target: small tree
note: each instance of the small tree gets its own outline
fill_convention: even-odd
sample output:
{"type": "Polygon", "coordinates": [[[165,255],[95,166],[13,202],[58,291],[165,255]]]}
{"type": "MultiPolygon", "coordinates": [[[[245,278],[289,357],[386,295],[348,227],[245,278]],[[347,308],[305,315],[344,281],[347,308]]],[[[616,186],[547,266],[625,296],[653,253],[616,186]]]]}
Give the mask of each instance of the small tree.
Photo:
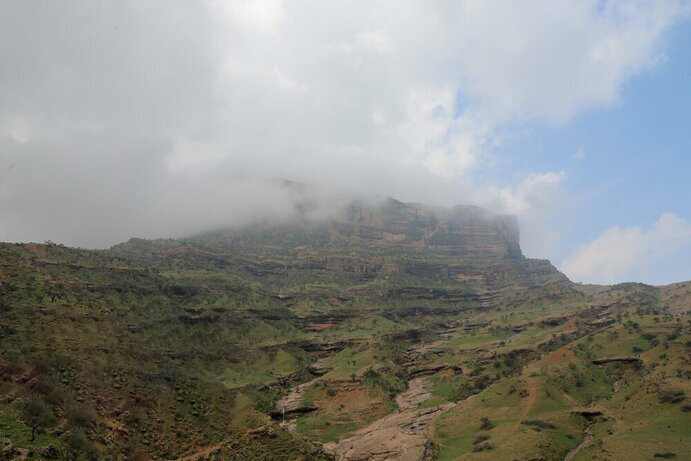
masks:
{"type": "Polygon", "coordinates": [[[31,442],[35,441],[35,434],[37,430],[41,431],[55,423],[55,417],[51,408],[39,397],[33,396],[23,403],[21,410],[22,410],[22,420],[32,429],[31,442]]]}

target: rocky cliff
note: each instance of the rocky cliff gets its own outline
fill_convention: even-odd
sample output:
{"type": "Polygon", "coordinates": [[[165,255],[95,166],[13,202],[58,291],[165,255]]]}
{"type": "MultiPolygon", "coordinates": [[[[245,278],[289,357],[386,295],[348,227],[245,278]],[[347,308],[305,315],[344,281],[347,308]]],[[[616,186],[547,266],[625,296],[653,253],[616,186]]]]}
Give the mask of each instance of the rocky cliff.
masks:
{"type": "Polygon", "coordinates": [[[529,288],[553,283],[568,284],[568,280],[547,261],[524,258],[520,249],[518,223],[515,217],[497,214],[471,205],[446,208],[404,203],[391,199],[375,205],[353,202],[335,217],[319,220],[297,219],[279,224],[262,223],[240,229],[224,230],[178,240],[147,241],[135,240],[113,247],[109,252],[116,256],[158,264],[172,263],[182,258],[226,269],[256,279],[282,293],[299,290],[309,283],[334,283],[339,286],[323,287],[334,300],[393,296],[397,298],[447,303],[472,302],[486,303],[494,292],[509,287],[529,288]]]}

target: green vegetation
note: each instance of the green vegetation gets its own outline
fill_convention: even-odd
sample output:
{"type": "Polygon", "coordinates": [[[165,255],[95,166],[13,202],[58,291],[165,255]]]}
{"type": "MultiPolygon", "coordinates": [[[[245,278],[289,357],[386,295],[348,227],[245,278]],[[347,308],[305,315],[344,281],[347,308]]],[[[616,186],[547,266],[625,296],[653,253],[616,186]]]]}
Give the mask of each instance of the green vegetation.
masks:
{"type": "Polygon", "coordinates": [[[691,364],[691,283],[656,288],[638,284],[600,287],[570,284],[547,262],[526,259],[517,254],[502,218],[486,218],[474,209],[460,209],[461,217],[432,215],[423,208],[392,203],[387,212],[327,226],[264,228],[199,236],[184,240],[134,240],[105,251],[72,249],[53,244],[0,244],[0,435],[8,453],[35,459],[51,456],[67,459],[174,459],[193,454],[224,459],[328,459],[335,445],[384,418],[420,412],[430,418],[414,424],[394,422],[405,426],[404,436],[430,437],[436,459],[560,459],[579,446],[573,460],[622,457],[691,459],[691,364]]]}
{"type": "Polygon", "coordinates": [[[29,397],[27,401],[23,402],[21,406],[22,419],[25,424],[31,428],[31,442],[35,442],[35,434],[37,430],[42,431],[55,423],[55,417],[50,407],[39,397],[29,397]]]}

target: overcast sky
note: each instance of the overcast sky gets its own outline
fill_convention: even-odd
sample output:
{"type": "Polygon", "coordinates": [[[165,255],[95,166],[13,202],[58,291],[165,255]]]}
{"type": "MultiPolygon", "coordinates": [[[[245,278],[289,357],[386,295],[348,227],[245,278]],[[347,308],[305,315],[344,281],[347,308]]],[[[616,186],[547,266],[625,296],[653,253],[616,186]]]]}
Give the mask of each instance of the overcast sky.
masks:
{"type": "Polygon", "coordinates": [[[177,237],[215,227],[291,213],[291,198],[276,179],[288,179],[312,185],[322,198],[342,193],[376,194],[439,205],[474,204],[519,216],[524,252],[530,257],[548,258],[575,281],[610,282],[629,280],[662,283],[691,278],[691,188],[687,179],[691,168],[691,61],[690,2],[682,0],[617,1],[589,0],[365,1],[70,1],[0,0],[0,241],[54,241],[82,247],[106,247],[132,237],[177,237]]]}

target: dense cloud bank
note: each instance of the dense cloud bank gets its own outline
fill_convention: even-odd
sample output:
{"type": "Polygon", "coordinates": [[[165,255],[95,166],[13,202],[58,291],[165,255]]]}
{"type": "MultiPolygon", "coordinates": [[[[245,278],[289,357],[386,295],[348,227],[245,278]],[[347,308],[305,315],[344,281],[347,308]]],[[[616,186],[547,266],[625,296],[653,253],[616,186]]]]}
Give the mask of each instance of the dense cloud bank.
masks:
{"type": "Polygon", "coordinates": [[[525,123],[562,124],[583,111],[613,103],[626,79],[658,63],[665,33],[688,12],[688,3],[675,1],[490,1],[420,2],[376,1],[357,6],[350,2],[210,1],[30,2],[0,2],[0,241],[51,240],[88,247],[107,246],[134,235],[153,238],[184,235],[226,225],[240,225],[259,218],[291,216],[296,200],[284,187],[284,178],[311,185],[323,210],[340,201],[343,194],[393,196],[402,200],[440,204],[473,203],[520,215],[526,252],[544,255],[550,242],[549,215],[558,205],[562,171],[536,171],[508,182],[496,182],[484,172],[497,161],[492,149],[508,140],[525,123]]]}

